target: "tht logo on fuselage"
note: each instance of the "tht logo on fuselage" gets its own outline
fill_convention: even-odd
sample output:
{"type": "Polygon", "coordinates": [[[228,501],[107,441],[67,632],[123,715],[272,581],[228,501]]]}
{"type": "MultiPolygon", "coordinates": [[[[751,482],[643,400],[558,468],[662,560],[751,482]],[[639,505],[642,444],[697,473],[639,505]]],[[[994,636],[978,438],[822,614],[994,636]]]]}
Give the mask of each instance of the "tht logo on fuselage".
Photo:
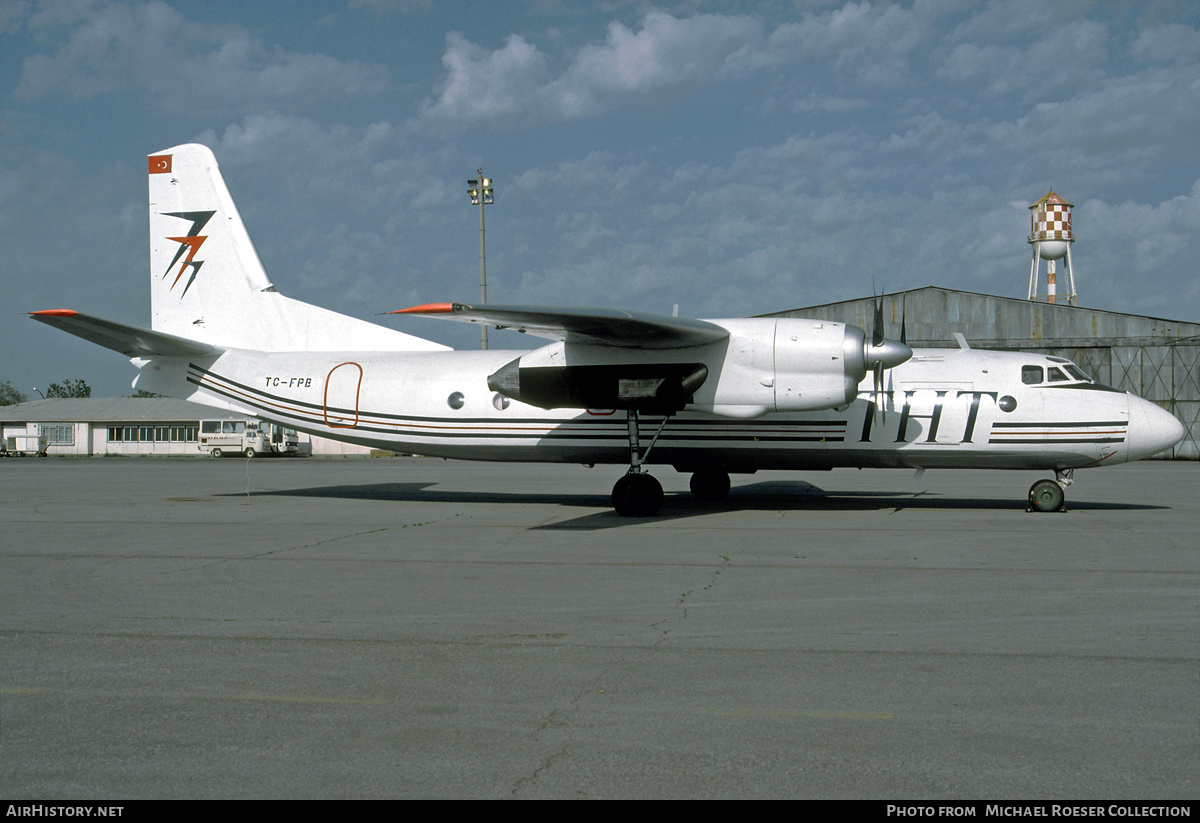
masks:
{"type": "Polygon", "coordinates": [[[204,261],[195,259],[198,252],[208,236],[199,234],[216,211],[195,211],[197,212],[163,213],[163,216],[173,217],[190,221],[191,226],[187,236],[167,237],[167,239],[180,244],[174,257],[161,278],[165,279],[175,270],[175,276],[169,287],[172,292],[185,273],[190,271],[190,275],[184,285],[180,295],[181,300],[198,275],[204,261]]]}

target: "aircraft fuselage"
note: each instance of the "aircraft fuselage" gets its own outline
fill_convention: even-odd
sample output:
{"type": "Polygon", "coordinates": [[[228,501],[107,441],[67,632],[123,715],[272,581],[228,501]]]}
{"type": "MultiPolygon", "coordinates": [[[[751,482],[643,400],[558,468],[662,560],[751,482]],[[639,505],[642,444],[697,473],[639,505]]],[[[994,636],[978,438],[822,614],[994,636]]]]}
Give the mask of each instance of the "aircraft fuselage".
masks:
{"type": "MultiPolygon", "coordinates": [[[[1167,412],[1128,393],[1069,376],[1053,382],[1045,378],[1067,361],[1042,355],[963,349],[918,349],[909,362],[890,370],[884,390],[876,396],[869,377],[860,384],[858,398],[845,406],[813,412],[768,413],[744,420],[686,409],[669,419],[646,462],[692,471],[715,467],[731,473],[766,469],[824,469],[843,466],[870,467],[1069,469],[1137,460],[1170,446],[1178,425],[1167,412]],[[1041,369],[1042,381],[1026,382],[1030,371],[1041,369]]],[[[376,448],[435,456],[484,460],[622,464],[630,460],[625,412],[614,409],[543,409],[516,402],[487,388],[487,376],[521,352],[504,351],[273,353],[232,350],[212,359],[156,359],[142,364],[146,388],[229,408],[315,434],[376,448]]],[[[645,442],[660,425],[662,416],[642,416],[645,442]]]]}

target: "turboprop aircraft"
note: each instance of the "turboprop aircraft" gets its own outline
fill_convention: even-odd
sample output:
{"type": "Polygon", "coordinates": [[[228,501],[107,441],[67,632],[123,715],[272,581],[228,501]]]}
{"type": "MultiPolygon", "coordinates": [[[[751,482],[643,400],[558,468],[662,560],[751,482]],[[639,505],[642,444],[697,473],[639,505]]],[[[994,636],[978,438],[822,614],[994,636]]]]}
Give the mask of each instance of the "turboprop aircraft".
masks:
{"type": "Polygon", "coordinates": [[[837,467],[1018,469],[1052,471],[1057,477],[1036,482],[1028,493],[1032,510],[1060,510],[1074,470],[1147,458],[1182,440],[1184,428],[1171,414],[1136,396],[1097,384],[1068,360],[1043,355],[959,349],[911,349],[904,340],[884,337],[882,305],[877,301],[873,329],[814,319],[756,318],[697,320],[613,310],[436,303],[393,312],[511,328],[553,341],[532,351],[454,351],[435,342],[284,297],[268,278],[208,147],[190,143],[149,156],[151,329],[143,329],[64,309],[31,312],[35,319],[126,355],[138,370],[135,388],[216,406],[333,439],[402,452],[478,460],[629,464],[612,491],[613,506],[623,515],[652,516],[663,503],[663,487],[645,470],[648,464],[669,465],[690,474],[694,496],[717,501],[729,492],[731,474],[767,469],[813,470],[837,467]]]}

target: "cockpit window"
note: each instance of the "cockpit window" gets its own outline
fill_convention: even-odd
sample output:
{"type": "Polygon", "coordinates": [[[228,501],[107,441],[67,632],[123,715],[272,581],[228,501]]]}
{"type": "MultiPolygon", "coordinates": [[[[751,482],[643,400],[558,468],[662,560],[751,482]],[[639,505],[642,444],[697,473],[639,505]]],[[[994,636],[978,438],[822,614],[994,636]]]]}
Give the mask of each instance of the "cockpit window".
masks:
{"type": "Polygon", "coordinates": [[[1022,367],[1022,383],[1029,385],[1040,384],[1044,379],[1042,367],[1038,366],[1027,365],[1022,367]]]}
{"type": "Polygon", "coordinates": [[[1055,367],[1047,369],[1047,378],[1049,382],[1064,382],[1070,379],[1060,368],[1055,367]]]}
{"type": "Polygon", "coordinates": [[[1081,370],[1080,368],[1073,364],[1068,364],[1063,367],[1073,379],[1089,382],[1094,382],[1092,378],[1081,370]]]}

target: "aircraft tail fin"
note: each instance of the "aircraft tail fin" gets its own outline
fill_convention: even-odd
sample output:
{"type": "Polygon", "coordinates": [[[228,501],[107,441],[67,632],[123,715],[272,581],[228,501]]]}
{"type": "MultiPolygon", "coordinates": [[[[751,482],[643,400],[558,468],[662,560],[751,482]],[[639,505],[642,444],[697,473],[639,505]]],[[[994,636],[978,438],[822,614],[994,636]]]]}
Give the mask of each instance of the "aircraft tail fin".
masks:
{"type": "Polygon", "coordinates": [[[446,346],[285,297],[271,283],[222,177],[212,152],[203,145],[183,144],[148,157],[152,330],[217,346],[273,351],[320,350],[442,350],[446,346]]]}

